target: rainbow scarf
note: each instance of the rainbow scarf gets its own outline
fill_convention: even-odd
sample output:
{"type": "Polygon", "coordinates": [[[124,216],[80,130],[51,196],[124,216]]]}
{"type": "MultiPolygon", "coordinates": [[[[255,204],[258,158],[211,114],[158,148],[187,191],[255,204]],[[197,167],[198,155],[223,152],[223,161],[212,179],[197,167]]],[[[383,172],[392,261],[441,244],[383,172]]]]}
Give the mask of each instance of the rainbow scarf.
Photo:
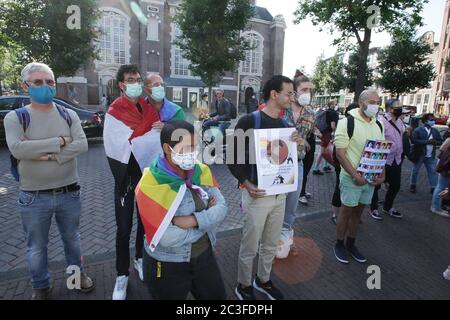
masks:
{"type": "Polygon", "coordinates": [[[165,158],[161,156],[153,162],[150,168],[146,168],[140,181],[135,191],[137,204],[139,209],[141,220],[143,224],[147,240],[151,250],[154,251],[164,233],[169,225],[183,198],[187,188],[191,188],[194,186],[219,187],[217,182],[214,178],[209,167],[198,162],[193,169],[187,172],[186,179],[181,178],[171,166],[165,158]]]}

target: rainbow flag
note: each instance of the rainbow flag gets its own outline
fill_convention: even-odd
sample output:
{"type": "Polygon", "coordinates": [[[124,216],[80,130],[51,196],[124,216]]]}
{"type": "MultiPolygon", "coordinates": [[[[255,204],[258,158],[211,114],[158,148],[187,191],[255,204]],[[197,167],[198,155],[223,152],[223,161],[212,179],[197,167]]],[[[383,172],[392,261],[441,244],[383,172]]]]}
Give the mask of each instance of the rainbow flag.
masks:
{"type": "MultiPolygon", "coordinates": [[[[140,216],[143,224],[147,240],[152,251],[154,251],[164,233],[171,222],[183,198],[187,188],[186,181],[175,173],[170,167],[167,161],[161,156],[153,162],[151,166],[145,169],[142,177],[135,191],[137,204],[139,209],[140,216]]],[[[186,173],[189,178],[188,182],[196,186],[219,187],[217,182],[214,178],[209,167],[198,162],[193,170],[186,173]]]]}

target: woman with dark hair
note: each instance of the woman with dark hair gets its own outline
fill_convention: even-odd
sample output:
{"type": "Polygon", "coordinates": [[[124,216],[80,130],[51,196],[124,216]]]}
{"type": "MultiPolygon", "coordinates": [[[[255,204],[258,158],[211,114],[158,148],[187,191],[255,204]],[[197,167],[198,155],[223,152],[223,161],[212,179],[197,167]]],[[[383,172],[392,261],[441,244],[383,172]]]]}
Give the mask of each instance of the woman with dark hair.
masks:
{"type": "MultiPolygon", "coordinates": [[[[340,197],[340,191],[339,187],[340,181],[340,176],[341,168],[339,164],[335,155],[336,154],[333,155],[335,166],[336,181],[335,188],[332,200],[332,210],[333,212],[331,220],[336,226],[337,222],[337,215],[339,211],[339,210],[342,205],[340,197]]],[[[348,117],[350,111],[359,107],[358,103],[352,103],[346,108],[345,112],[345,116],[348,117]]]]}
{"type": "Polygon", "coordinates": [[[213,251],[216,238],[215,234],[217,226],[223,221],[227,212],[226,203],[210,170],[207,166],[196,161],[197,140],[193,125],[185,121],[170,121],[163,127],[161,134],[161,145],[164,153],[145,171],[136,190],[136,197],[145,231],[143,272],[145,281],[154,299],[186,299],[189,292],[197,299],[218,299],[222,300],[226,298],[225,287],[213,251]]]}
{"type": "Polygon", "coordinates": [[[292,114],[287,116],[287,119],[291,118],[290,122],[294,124],[301,136],[301,142],[298,147],[299,160],[300,158],[303,163],[303,179],[298,182],[302,181],[299,198],[299,202],[304,205],[308,205],[308,200],[306,200],[312,196],[306,190],[307,177],[314,163],[315,145],[315,136],[314,132],[315,124],[315,114],[313,108],[310,106],[313,93],[313,85],[309,78],[303,75],[294,79],[294,89],[296,92],[297,97],[291,108],[292,114]]]}

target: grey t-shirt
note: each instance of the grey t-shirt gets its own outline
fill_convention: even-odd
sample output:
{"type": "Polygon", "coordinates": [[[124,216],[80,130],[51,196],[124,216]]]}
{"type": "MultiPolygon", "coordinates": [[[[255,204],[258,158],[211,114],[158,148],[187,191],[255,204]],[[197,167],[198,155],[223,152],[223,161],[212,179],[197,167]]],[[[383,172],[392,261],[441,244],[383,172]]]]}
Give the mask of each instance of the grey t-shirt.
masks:
{"type": "Polygon", "coordinates": [[[29,105],[26,107],[30,115],[30,123],[24,135],[23,128],[15,112],[8,113],[4,120],[4,124],[6,133],[6,139],[9,149],[14,157],[19,160],[20,189],[24,191],[36,191],[57,188],[69,185],[78,182],[78,178],[76,157],[80,154],[87,151],[88,147],[87,140],[81,125],[79,117],[74,111],[67,109],[73,124],[69,127],[68,123],[59,113],[55,106],[51,109],[44,111],[36,110],[29,105]],[[60,136],[72,137],[73,142],[64,147],[60,147],[60,136]],[[56,154],[56,161],[38,161],[39,158],[48,154],[56,154]]]}

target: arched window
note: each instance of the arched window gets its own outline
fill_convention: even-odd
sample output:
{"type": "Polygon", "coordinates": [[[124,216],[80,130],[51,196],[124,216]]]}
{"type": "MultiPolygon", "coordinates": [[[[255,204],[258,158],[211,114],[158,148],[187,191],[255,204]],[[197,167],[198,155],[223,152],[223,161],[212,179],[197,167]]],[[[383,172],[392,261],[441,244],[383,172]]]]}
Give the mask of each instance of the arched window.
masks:
{"type": "Polygon", "coordinates": [[[247,51],[245,59],[242,63],[242,73],[245,74],[258,75],[262,75],[263,48],[263,43],[264,39],[261,35],[253,31],[244,34],[245,39],[249,42],[250,46],[252,49],[247,51]]]}
{"type": "Polygon", "coordinates": [[[126,17],[116,12],[104,10],[101,15],[100,25],[101,33],[99,44],[99,54],[101,62],[111,64],[125,64],[129,62],[129,55],[127,51],[129,48],[129,25],[128,27],[129,22],[126,17]]]}

